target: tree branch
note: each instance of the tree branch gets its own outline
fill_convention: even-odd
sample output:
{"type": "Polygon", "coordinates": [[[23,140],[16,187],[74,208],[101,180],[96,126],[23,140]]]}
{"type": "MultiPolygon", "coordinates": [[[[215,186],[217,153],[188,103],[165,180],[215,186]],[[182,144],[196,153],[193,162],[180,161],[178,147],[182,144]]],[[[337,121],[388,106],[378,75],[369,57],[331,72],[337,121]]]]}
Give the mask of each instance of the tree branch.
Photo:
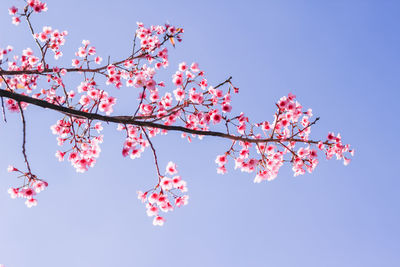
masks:
{"type": "MultiPolygon", "coordinates": [[[[205,131],[189,129],[182,126],[165,125],[163,124],[140,120],[140,117],[124,116],[106,116],[94,113],[89,113],[53,104],[46,101],[15,93],[0,88],[0,97],[5,97],[16,100],[16,101],[29,103],[39,107],[46,108],[68,115],[76,117],[79,117],[91,120],[97,120],[105,122],[120,123],[126,125],[133,125],[141,127],[148,127],[181,132],[205,136],[212,136],[224,138],[239,141],[254,143],[277,142],[288,141],[312,144],[318,144],[320,141],[310,140],[306,140],[295,138],[284,139],[276,138],[259,139],[233,135],[221,132],[211,131],[205,131]]],[[[326,141],[324,144],[328,145],[332,144],[326,141]]]]}

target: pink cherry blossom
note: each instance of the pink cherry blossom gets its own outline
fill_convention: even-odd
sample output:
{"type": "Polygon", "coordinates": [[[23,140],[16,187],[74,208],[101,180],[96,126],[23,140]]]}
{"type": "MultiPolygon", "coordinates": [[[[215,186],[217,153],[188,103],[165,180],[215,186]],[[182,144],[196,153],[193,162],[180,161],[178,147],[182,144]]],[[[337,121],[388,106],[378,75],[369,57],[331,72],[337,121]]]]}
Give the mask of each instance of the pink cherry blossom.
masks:
{"type": "Polygon", "coordinates": [[[146,204],[147,211],[146,211],[148,216],[153,217],[151,216],[156,216],[158,214],[158,210],[157,206],[155,206],[149,203],[146,204]]]}
{"type": "Polygon", "coordinates": [[[221,155],[217,156],[217,157],[215,161],[219,166],[225,165],[227,163],[227,159],[226,155],[221,155]]]}
{"type": "Polygon", "coordinates": [[[14,6],[13,5],[10,9],[9,7],[9,15],[13,15],[11,16],[15,15],[18,10],[19,9],[14,6]]]}
{"type": "Polygon", "coordinates": [[[60,152],[62,151],[57,150],[55,156],[56,154],[56,156],[60,162],[64,160],[65,152],[60,152]]]}
{"type": "Polygon", "coordinates": [[[179,71],[184,72],[188,69],[188,67],[185,62],[183,62],[179,64],[179,71]]]}
{"type": "Polygon", "coordinates": [[[172,179],[165,177],[163,177],[161,181],[161,186],[163,190],[171,190],[173,188],[173,184],[172,179]]]}
{"type": "Polygon", "coordinates": [[[153,225],[158,226],[163,226],[163,225],[165,221],[165,220],[164,218],[160,216],[156,216],[153,220],[153,225]]]}
{"type": "Polygon", "coordinates": [[[95,63],[97,64],[101,64],[102,60],[102,58],[98,56],[95,58],[95,63]]]}
{"type": "Polygon", "coordinates": [[[10,195],[10,197],[14,199],[18,197],[19,195],[19,189],[15,188],[10,188],[9,187],[8,192],[10,195]]]}
{"type": "Polygon", "coordinates": [[[42,191],[46,188],[47,188],[48,184],[47,182],[43,181],[35,181],[33,185],[33,187],[36,193],[40,193],[42,191]]]}
{"type": "Polygon", "coordinates": [[[197,72],[199,71],[199,68],[198,63],[194,63],[196,62],[192,63],[190,69],[192,70],[190,71],[197,72]]]}
{"type": "Polygon", "coordinates": [[[21,21],[19,17],[12,17],[12,23],[17,26],[18,25],[19,25],[21,21]]]}
{"type": "Polygon", "coordinates": [[[175,200],[175,205],[178,207],[180,207],[184,205],[187,205],[188,203],[189,196],[188,195],[184,195],[181,197],[177,197],[175,200]]]}
{"type": "Polygon", "coordinates": [[[169,161],[166,168],[166,172],[172,175],[173,175],[177,173],[177,169],[176,164],[170,161],[170,163],[169,161]]]}
{"type": "Polygon", "coordinates": [[[17,171],[19,170],[17,169],[13,166],[9,165],[7,169],[8,172],[12,172],[17,171]]]}
{"type": "Polygon", "coordinates": [[[72,66],[77,67],[79,66],[80,62],[78,59],[73,59],[72,62],[72,66]]]}
{"type": "Polygon", "coordinates": [[[34,207],[32,206],[37,206],[37,200],[32,198],[28,199],[25,201],[26,206],[29,208],[34,207]]]}
{"type": "Polygon", "coordinates": [[[138,199],[142,201],[143,204],[146,200],[147,198],[147,192],[143,193],[142,191],[137,191],[138,197],[138,199]]]}

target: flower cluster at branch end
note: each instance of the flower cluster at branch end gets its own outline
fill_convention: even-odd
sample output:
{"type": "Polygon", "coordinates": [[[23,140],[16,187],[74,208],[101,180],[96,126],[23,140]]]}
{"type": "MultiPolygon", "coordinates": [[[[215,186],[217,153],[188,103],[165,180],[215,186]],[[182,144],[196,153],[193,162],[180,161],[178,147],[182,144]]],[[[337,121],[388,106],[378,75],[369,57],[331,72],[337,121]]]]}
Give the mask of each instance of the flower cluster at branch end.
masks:
{"type": "Polygon", "coordinates": [[[55,55],[54,56],[55,59],[58,59],[63,55],[61,51],[60,52],[60,47],[65,44],[65,38],[68,34],[68,32],[67,31],[59,32],[58,30],[54,30],[49,26],[44,26],[42,32],[34,34],[34,38],[45,44],[46,46],[47,47],[53,51],[55,55]]]}
{"type": "Polygon", "coordinates": [[[159,182],[154,188],[144,192],[140,191],[137,192],[139,201],[140,200],[145,204],[146,208],[146,212],[149,217],[153,217],[153,225],[161,226],[165,223],[165,218],[160,215],[160,212],[164,212],[173,211],[176,207],[180,207],[188,204],[189,196],[182,193],[187,192],[187,188],[186,181],[182,180],[178,173],[177,168],[175,163],[169,162],[166,168],[166,174],[159,177],[159,182]],[[166,175],[170,175],[168,178],[166,175]]]}
{"type": "MultiPolygon", "coordinates": [[[[33,12],[38,13],[47,11],[47,4],[38,0],[28,0],[26,8],[30,8],[29,14],[33,12]]],[[[14,6],[13,5],[10,9],[9,7],[9,15],[13,16],[12,19],[12,23],[15,25],[19,25],[20,21],[21,23],[21,18],[22,14],[17,14],[18,10],[19,9],[14,6]]]]}
{"type": "Polygon", "coordinates": [[[78,172],[83,172],[87,171],[89,167],[93,167],[101,152],[100,145],[103,141],[103,135],[93,135],[93,129],[98,133],[103,129],[100,122],[93,124],[77,118],[71,117],[57,121],[57,123],[51,127],[53,134],[57,134],[58,145],[62,146],[66,142],[73,145],[69,150],[63,151],[58,150],[55,154],[59,161],[63,161],[67,154],[68,155],[67,159],[76,170],[78,172]]]}
{"type": "Polygon", "coordinates": [[[24,198],[26,199],[25,203],[28,208],[30,208],[37,205],[38,202],[35,196],[46,188],[48,187],[48,183],[38,178],[30,172],[25,173],[14,167],[10,165],[7,169],[8,172],[15,172],[20,174],[19,177],[24,179],[24,184],[21,186],[16,188],[12,187],[8,189],[8,193],[9,193],[11,198],[15,199],[16,198],[24,198]]]}
{"type": "Polygon", "coordinates": [[[294,176],[303,175],[307,170],[310,174],[315,168],[319,162],[317,152],[319,150],[323,152],[328,160],[335,156],[339,160],[343,159],[344,164],[348,165],[350,161],[349,155],[354,156],[354,150],[350,149],[350,145],[342,145],[340,133],[336,136],[330,132],[326,140],[317,142],[309,139],[311,131],[311,126],[320,119],[310,120],[313,115],[311,108],[304,112],[301,105],[293,94],[281,98],[277,103],[277,112],[275,113],[273,122],[264,121],[260,123],[250,124],[248,118],[241,114],[237,130],[242,136],[251,137],[261,141],[254,143],[234,140],[228,151],[221,155],[218,155],[215,161],[218,166],[217,173],[224,174],[227,172],[226,167],[229,157],[233,159],[235,164],[235,168],[248,173],[256,172],[255,183],[259,183],[262,181],[270,181],[276,178],[280,169],[286,162],[291,164],[294,176]],[[297,149],[296,146],[302,146],[297,149]]]}

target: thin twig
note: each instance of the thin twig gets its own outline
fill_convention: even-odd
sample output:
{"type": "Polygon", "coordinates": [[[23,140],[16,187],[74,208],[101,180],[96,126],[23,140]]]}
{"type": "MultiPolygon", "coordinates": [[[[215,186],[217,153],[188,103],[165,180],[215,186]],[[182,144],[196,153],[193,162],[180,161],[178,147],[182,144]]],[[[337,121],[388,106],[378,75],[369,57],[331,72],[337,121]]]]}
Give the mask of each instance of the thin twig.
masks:
{"type": "Polygon", "coordinates": [[[37,38],[34,37],[35,33],[32,25],[30,21],[30,16],[32,13],[27,14],[27,10],[25,10],[25,14],[26,20],[30,29],[31,33],[33,36],[37,45],[41,51],[42,57],[41,61],[43,64],[44,69],[46,67],[45,56],[47,49],[47,47],[45,51],[44,52],[43,47],[48,45],[48,42],[46,42],[44,46],[41,46],[37,38]]]}
{"type": "Polygon", "coordinates": [[[295,134],[290,137],[290,139],[293,138],[308,128],[315,124],[316,124],[316,122],[321,118],[317,117],[314,121],[305,127],[303,129],[299,131],[295,134]]]}
{"type": "Polygon", "coordinates": [[[159,181],[162,176],[159,169],[158,161],[156,151],[146,131],[144,128],[145,127],[140,127],[144,133],[146,138],[148,141],[152,150],[153,154],[156,167],[156,169],[159,179],[159,181]]]}
{"type": "Polygon", "coordinates": [[[132,56],[133,57],[135,53],[135,49],[136,43],[137,34],[135,32],[134,40],[133,41],[132,56]]]}
{"type": "Polygon", "coordinates": [[[4,122],[8,122],[7,121],[5,112],[4,101],[3,97],[1,97],[2,112],[4,122]]]}
{"type": "Polygon", "coordinates": [[[225,84],[230,82],[232,78],[232,77],[231,75],[228,79],[214,87],[214,89],[216,89],[220,87],[225,84]]]}
{"type": "Polygon", "coordinates": [[[22,151],[27,168],[29,172],[30,175],[31,173],[31,171],[27,156],[26,151],[26,147],[25,149],[26,143],[26,123],[24,113],[20,102],[18,102],[18,105],[20,110],[23,127],[23,136],[22,151]]]}
{"type": "Polygon", "coordinates": [[[143,102],[145,92],[146,88],[146,86],[143,86],[143,88],[142,92],[140,96],[140,102],[132,118],[135,118],[143,102]]]}

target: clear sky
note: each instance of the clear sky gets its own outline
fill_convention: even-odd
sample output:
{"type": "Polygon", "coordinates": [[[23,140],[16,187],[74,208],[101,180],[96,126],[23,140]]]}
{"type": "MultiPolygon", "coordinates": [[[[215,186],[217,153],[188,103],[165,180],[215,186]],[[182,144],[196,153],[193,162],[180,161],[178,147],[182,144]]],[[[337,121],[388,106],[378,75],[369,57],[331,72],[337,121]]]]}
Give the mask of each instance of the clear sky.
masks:
{"type": "MultiPolygon", "coordinates": [[[[350,143],[357,152],[350,166],[343,166],[342,162],[322,160],[313,174],[295,177],[288,166],[284,167],[275,181],[254,185],[252,175],[234,171],[231,165],[226,176],[216,174],[215,156],[225,151],[230,144],[220,139],[207,138],[188,144],[173,133],[154,139],[162,166],[170,160],[177,162],[180,173],[189,184],[190,204],[167,215],[167,223],[162,227],[154,227],[143,206],[136,198],[136,191],[151,187],[156,180],[152,156],[149,150],[139,159],[133,160],[120,156],[124,136],[111,125],[106,127],[102,153],[95,168],[84,174],[77,174],[68,162],[59,163],[54,156],[58,146],[49,128],[59,118],[59,114],[32,107],[26,112],[28,141],[27,147],[33,169],[50,184],[48,189],[40,194],[38,207],[27,209],[22,200],[9,199],[7,187],[19,184],[14,175],[6,173],[7,164],[23,165],[21,152],[21,125],[18,115],[8,114],[9,123],[0,122],[0,260],[6,267],[171,266],[238,266],[311,267],[400,266],[400,213],[399,136],[400,32],[400,1],[163,1],[64,1],[48,0],[48,12],[33,17],[37,30],[46,25],[69,32],[61,62],[69,66],[71,58],[83,39],[89,39],[103,58],[119,59],[129,53],[137,20],[149,25],[169,22],[185,28],[184,41],[170,52],[170,67],[163,75],[168,83],[179,62],[198,62],[212,84],[217,84],[231,75],[241,93],[233,99],[234,112],[244,111],[253,120],[272,120],[275,101],[290,92],[296,94],[302,106],[312,108],[314,114],[322,118],[311,134],[317,139],[331,131],[340,132],[345,143],[350,143]]],[[[13,4],[21,6],[23,1],[2,0],[0,6],[0,46],[13,45],[17,52],[34,45],[25,25],[13,26],[6,10],[13,4]]],[[[133,109],[130,103],[121,99],[116,114],[123,114],[133,109]]],[[[125,88],[118,92],[109,86],[116,96],[122,96],[133,88],[125,88]]],[[[77,75],[70,85],[79,85],[80,79],[77,75]]]]}

